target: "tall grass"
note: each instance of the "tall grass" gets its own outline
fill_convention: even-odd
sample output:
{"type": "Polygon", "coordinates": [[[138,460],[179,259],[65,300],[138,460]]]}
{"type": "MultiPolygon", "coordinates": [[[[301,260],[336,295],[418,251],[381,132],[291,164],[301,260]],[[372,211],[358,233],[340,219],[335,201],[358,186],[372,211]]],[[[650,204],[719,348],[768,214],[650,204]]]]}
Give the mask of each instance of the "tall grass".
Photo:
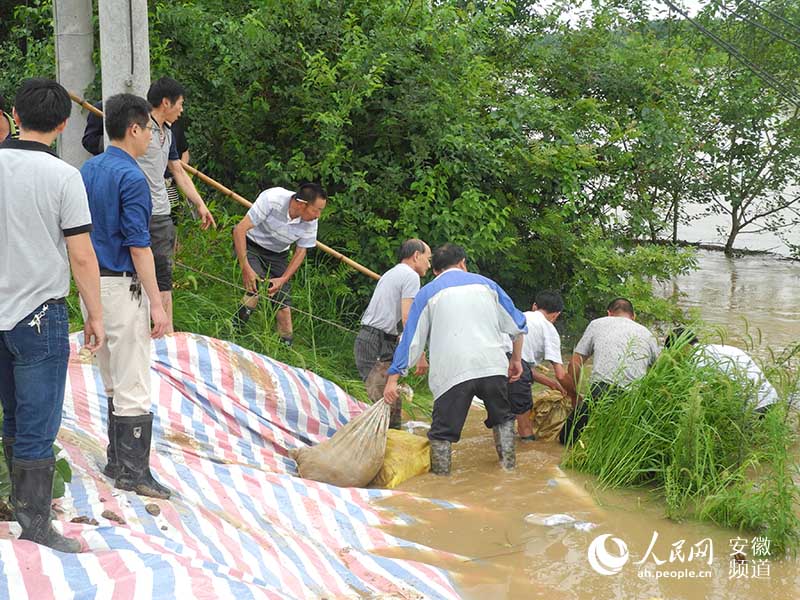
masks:
{"type": "Polygon", "coordinates": [[[770,537],[774,551],[796,553],[800,545],[800,495],[793,479],[797,472],[795,424],[785,404],[796,381],[785,363],[786,385],[779,390],[782,402],[774,406],[762,420],[752,409],[755,392],[753,384],[744,377],[732,377],[711,366],[700,366],[695,359],[697,350],[682,342],[676,347],[666,350],[644,378],[622,394],[593,400],[591,418],[579,441],[565,456],[565,465],[597,476],[601,485],[606,487],[649,486],[663,494],[667,515],[675,520],[690,517],[712,521],[723,526],[760,533],[770,537]]]}
{"type": "MultiPolygon", "coordinates": [[[[354,364],[353,346],[365,300],[374,288],[374,282],[320,251],[312,250],[292,281],[294,344],[288,348],[280,342],[276,332],[275,318],[276,306],[269,302],[261,301],[243,332],[236,332],[232,322],[243,295],[241,273],[233,250],[232,229],[241,217],[236,208],[229,211],[213,202],[210,206],[218,223],[218,229],[202,232],[184,209],[179,209],[178,249],[174,271],[173,311],[175,331],[187,331],[230,341],[259,353],[294,366],[308,369],[332,381],[357,399],[367,402],[368,397],[354,364]]],[[[416,379],[413,405],[405,405],[406,412],[413,418],[429,414],[432,399],[424,379],[416,379]]],[[[78,329],[82,324],[77,296],[73,293],[69,299],[72,331],[78,329]]]]}

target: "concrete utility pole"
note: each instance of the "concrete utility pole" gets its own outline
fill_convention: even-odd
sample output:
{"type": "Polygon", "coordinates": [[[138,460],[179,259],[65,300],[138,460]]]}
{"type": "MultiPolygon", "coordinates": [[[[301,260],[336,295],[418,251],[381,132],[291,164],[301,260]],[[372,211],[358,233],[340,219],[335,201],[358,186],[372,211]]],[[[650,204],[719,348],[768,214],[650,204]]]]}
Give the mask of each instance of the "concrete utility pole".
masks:
{"type": "Polygon", "coordinates": [[[99,9],[102,85],[102,98],[121,93],[132,93],[145,98],[150,85],[150,65],[147,0],[99,0],[99,9]]]}
{"type": "MultiPolygon", "coordinates": [[[[57,79],[66,89],[83,95],[86,88],[94,79],[94,66],[92,62],[93,41],[92,22],[92,0],[54,0],[53,4],[55,35],[56,69],[57,79]]],[[[90,156],[80,144],[86,122],[86,116],[78,107],[74,106],[65,130],[58,140],[58,153],[67,162],[77,168],[90,156]]]]}

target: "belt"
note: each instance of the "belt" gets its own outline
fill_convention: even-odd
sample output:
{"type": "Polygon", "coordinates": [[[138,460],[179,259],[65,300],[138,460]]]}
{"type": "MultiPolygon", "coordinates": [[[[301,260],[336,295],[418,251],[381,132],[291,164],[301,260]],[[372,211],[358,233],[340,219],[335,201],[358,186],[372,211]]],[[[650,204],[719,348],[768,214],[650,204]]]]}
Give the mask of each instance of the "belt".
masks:
{"type": "Polygon", "coordinates": [[[65,299],[66,298],[63,297],[59,298],[55,298],[49,299],[42,304],[66,304],[65,299]]]}
{"type": "Polygon", "coordinates": [[[100,277],[133,277],[137,276],[135,272],[128,272],[124,271],[120,272],[100,268],[100,277]]]}
{"type": "Polygon", "coordinates": [[[361,328],[371,333],[378,334],[382,336],[384,340],[394,343],[397,342],[399,336],[394,334],[390,334],[379,329],[374,327],[362,324],[361,328]]]}

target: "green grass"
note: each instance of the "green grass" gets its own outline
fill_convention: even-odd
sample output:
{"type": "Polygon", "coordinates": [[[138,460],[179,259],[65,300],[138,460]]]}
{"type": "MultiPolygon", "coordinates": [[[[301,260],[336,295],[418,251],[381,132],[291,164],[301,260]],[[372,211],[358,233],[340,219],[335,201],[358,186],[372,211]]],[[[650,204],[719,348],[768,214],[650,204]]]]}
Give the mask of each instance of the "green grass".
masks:
{"type": "MultiPolygon", "coordinates": [[[[770,538],[776,553],[790,552],[795,555],[800,545],[800,496],[794,480],[798,473],[795,423],[783,403],[775,406],[762,420],[746,404],[754,393],[753,385],[744,378],[731,378],[715,368],[699,366],[693,359],[694,350],[683,344],[676,348],[666,350],[644,378],[621,396],[594,399],[590,422],[576,445],[565,455],[564,465],[595,475],[602,486],[611,488],[647,486],[663,494],[667,516],[673,519],[693,518],[712,521],[723,526],[763,534],[770,538]]],[[[783,370],[784,376],[779,386],[779,393],[783,401],[796,387],[796,369],[788,359],[782,365],[774,363],[769,371],[783,370]]]]}
{"type": "MultiPolygon", "coordinates": [[[[297,367],[306,368],[332,381],[357,399],[368,403],[367,395],[354,364],[353,347],[365,299],[373,291],[375,282],[318,250],[312,250],[292,281],[294,344],[290,349],[280,343],[275,329],[275,307],[270,303],[261,301],[243,332],[237,333],[232,326],[232,318],[238,309],[243,293],[240,270],[233,251],[231,230],[241,217],[212,204],[211,208],[218,223],[217,229],[201,232],[197,224],[180,211],[178,234],[179,245],[174,272],[173,312],[176,331],[187,331],[233,342],[256,352],[297,367]]],[[[425,379],[411,377],[410,382],[415,391],[413,403],[403,406],[411,418],[430,416],[432,398],[425,379]]],[[[72,331],[82,326],[77,296],[74,291],[69,300],[72,331]]]]}

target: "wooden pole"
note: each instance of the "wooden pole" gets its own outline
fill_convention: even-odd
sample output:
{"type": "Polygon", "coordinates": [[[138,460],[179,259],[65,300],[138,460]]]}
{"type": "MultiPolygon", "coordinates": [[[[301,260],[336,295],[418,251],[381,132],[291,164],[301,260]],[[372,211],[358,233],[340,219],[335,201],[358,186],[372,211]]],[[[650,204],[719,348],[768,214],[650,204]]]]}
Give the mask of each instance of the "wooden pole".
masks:
{"type": "MultiPolygon", "coordinates": [[[[248,208],[252,206],[252,202],[203,173],[194,167],[183,161],[181,163],[185,170],[198,177],[201,181],[244,206],[248,208]]],[[[350,266],[363,274],[376,280],[380,280],[380,275],[319,241],[316,244],[318,248],[350,266]]],[[[103,112],[74,93],[70,92],[71,99],[85,109],[102,118],[103,112]]]]}

